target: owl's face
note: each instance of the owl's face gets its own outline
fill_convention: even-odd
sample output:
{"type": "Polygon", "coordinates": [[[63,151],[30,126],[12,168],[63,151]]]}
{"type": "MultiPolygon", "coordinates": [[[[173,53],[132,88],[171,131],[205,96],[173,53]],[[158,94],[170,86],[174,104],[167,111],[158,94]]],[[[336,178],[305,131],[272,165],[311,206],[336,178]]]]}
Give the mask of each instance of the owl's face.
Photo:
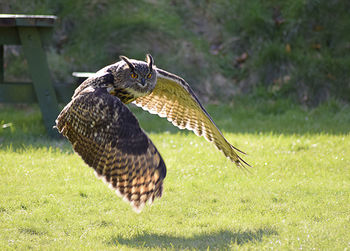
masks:
{"type": "Polygon", "coordinates": [[[154,66],[142,61],[132,60],[128,60],[128,62],[125,62],[125,59],[121,58],[124,60],[124,64],[122,67],[122,72],[121,72],[124,76],[124,81],[123,86],[128,90],[132,92],[136,92],[135,95],[139,93],[140,94],[146,94],[150,92],[154,89],[156,82],[156,73],[152,66],[154,66]]]}
{"type": "Polygon", "coordinates": [[[121,89],[131,94],[135,97],[143,96],[148,94],[155,88],[157,78],[156,71],[153,66],[153,59],[151,55],[147,54],[146,59],[147,62],[130,59],[123,56],[120,57],[122,60],[108,68],[104,69],[112,73],[114,77],[113,89],[115,89],[110,93],[114,93],[121,89]]]}

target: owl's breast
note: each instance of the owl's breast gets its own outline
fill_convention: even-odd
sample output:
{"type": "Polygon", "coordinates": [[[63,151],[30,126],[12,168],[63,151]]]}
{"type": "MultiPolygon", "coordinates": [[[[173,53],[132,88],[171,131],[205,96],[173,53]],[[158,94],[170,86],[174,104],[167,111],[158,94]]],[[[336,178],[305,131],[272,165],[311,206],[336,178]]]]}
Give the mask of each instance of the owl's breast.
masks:
{"type": "Polygon", "coordinates": [[[138,95],[134,95],[136,94],[127,89],[123,88],[116,88],[113,94],[119,98],[123,103],[127,104],[133,101],[137,98],[140,96],[138,95]]]}

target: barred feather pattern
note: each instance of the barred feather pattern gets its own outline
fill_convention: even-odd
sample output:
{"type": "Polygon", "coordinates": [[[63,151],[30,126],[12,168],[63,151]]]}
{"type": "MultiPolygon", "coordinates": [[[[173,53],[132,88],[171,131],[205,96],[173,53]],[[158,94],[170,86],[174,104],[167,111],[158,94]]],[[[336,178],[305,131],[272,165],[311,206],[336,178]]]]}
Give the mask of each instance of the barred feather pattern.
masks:
{"type": "Polygon", "coordinates": [[[121,197],[130,204],[136,212],[140,212],[143,208],[146,202],[152,203],[156,197],[162,197],[163,181],[166,175],[166,166],[161,156],[154,145],[140,127],[138,121],[130,111],[118,98],[111,95],[103,88],[96,88],[88,87],[75,94],[74,98],[62,111],[59,115],[56,121],[56,127],[72,144],[75,152],[79,154],[86,163],[86,164],[94,169],[96,175],[104,180],[111,188],[116,190],[117,195],[121,197]]]}
{"type": "Polygon", "coordinates": [[[174,125],[181,129],[187,129],[193,131],[198,136],[203,136],[208,141],[213,143],[228,158],[239,167],[251,166],[241,158],[236,152],[236,151],[244,153],[229,143],[217,127],[188,84],[182,78],[158,68],[156,68],[157,74],[157,82],[155,88],[149,95],[137,98],[134,102],[136,105],[153,114],[157,114],[161,117],[165,117],[174,125]]]}

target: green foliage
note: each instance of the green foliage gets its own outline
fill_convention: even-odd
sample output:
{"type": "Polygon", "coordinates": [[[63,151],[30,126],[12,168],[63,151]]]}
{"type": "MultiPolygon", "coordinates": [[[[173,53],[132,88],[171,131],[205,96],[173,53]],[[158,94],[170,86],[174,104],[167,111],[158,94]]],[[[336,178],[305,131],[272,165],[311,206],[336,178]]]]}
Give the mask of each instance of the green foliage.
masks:
{"type": "Polygon", "coordinates": [[[57,250],[68,249],[123,250],[168,249],[172,250],[187,249],[272,249],[293,250],[297,249],[342,250],[348,248],[349,234],[350,162],[349,107],[334,101],[322,104],[315,109],[302,109],[288,101],[267,102],[258,98],[253,104],[243,97],[231,106],[210,105],[208,110],[229,141],[249,154],[243,157],[254,166],[249,174],[239,170],[209,143],[191,133],[178,130],[165,120],[133,108],[141,123],[165,159],[168,168],[163,198],[155,201],[153,207],[147,206],[141,214],[137,214],[100,180],[96,179],[93,173],[73,151],[66,140],[52,140],[46,137],[44,127],[40,121],[40,113],[37,106],[0,106],[0,249],[52,249],[57,250]]]}
{"type": "MultiPolygon", "coordinates": [[[[153,54],[158,66],[183,76],[206,101],[227,101],[239,94],[253,93],[257,86],[262,86],[266,92],[282,98],[288,98],[306,105],[315,106],[330,99],[338,99],[349,103],[350,91],[349,81],[350,56],[350,20],[348,16],[350,2],[341,0],[329,1],[325,0],[247,1],[230,0],[208,1],[113,1],[107,0],[85,1],[73,1],[67,0],[51,1],[39,0],[23,2],[15,0],[10,3],[3,3],[2,10],[13,13],[53,14],[59,17],[55,31],[53,52],[48,56],[56,81],[69,81],[71,71],[95,71],[104,66],[115,62],[121,54],[140,59],[148,52],[153,54]],[[241,55],[248,56],[240,61],[241,55]]],[[[16,69],[9,69],[12,75],[16,69]]]]}

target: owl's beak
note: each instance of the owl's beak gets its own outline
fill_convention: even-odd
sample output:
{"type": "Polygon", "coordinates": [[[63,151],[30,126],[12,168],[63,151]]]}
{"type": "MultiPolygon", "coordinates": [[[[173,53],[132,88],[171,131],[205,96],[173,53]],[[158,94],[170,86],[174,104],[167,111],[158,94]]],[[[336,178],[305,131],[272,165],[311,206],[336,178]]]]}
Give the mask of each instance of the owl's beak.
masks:
{"type": "Polygon", "coordinates": [[[141,78],[141,83],[144,87],[145,83],[146,83],[144,78],[141,78]]]}

